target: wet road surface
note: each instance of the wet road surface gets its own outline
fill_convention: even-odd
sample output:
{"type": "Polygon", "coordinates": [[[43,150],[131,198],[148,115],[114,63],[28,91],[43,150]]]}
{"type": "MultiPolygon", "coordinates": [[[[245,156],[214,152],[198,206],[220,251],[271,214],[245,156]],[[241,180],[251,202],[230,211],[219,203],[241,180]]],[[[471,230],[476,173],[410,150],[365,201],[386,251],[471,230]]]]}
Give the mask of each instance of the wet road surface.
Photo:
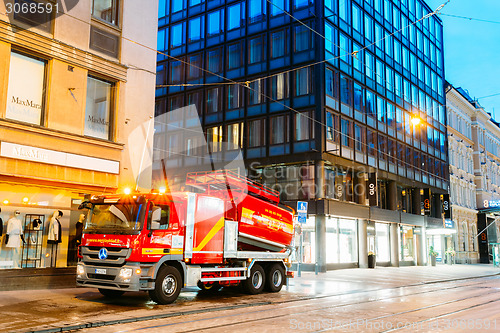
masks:
{"type": "Polygon", "coordinates": [[[146,293],[130,293],[117,299],[108,299],[102,296],[94,289],[76,289],[0,292],[0,331],[25,332],[35,330],[71,330],[82,332],[229,332],[316,332],[327,331],[350,332],[425,332],[434,331],[469,332],[500,331],[500,278],[498,269],[481,265],[469,266],[455,265],[435,267],[415,267],[339,270],[317,275],[313,273],[303,273],[302,277],[291,280],[288,290],[284,289],[279,293],[255,295],[251,296],[239,293],[238,289],[224,289],[215,294],[202,293],[196,288],[183,291],[179,299],[172,305],[159,306],[150,301],[146,293]]]}

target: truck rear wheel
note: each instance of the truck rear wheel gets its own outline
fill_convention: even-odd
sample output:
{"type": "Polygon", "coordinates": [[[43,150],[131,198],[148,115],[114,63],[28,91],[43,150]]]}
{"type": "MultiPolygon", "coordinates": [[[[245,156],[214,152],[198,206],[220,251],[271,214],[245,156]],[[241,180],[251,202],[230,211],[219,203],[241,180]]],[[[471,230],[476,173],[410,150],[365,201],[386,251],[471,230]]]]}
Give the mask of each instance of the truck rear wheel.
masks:
{"type": "Polygon", "coordinates": [[[104,296],[109,297],[119,297],[123,295],[124,293],[124,291],[108,289],[98,288],[99,292],[104,296]]]}
{"type": "Polygon", "coordinates": [[[257,294],[262,292],[264,288],[265,282],[265,273],[262,267],[258,264],[254,264],[250,272],[250,277],[243,281],[243,288],[247,293],[252,294],[257,294]]]}
{"type": "Polygon", "coordinates": [[[169,266],[163,266],[159,271],[156,280],[154,289],[149,291],[150,298],[154,301],[159,304],[170,304],[176,300],[181,290],[182,286],[182,280],[181,276],[179,272],[176,268],[169,266]]]}
{"type": "Polygon", "coordinates": [[[267,271],[266,280],[266,290],[270,291],[271,292],[278,292],[281,290],[284,283],[285,278],[285,274],[284,270],[283,265],[279,263],[276,263],[269,266],[269,270],[267,271]]]}

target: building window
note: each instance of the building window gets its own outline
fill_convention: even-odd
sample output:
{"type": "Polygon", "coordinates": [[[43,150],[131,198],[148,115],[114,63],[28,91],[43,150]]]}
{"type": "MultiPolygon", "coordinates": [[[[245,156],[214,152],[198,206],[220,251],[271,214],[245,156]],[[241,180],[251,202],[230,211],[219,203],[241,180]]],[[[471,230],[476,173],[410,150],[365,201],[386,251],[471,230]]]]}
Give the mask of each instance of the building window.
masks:
{"type": "Polygon", "coordinates": [[[339,116],[330,112],[327,112],[326,115],[327,125],[326,130],[327,128],[327,133],[326,135],[328,140],[338,143],[340,143],[340,139],[339,130],[340,127],[339,122],[339,116]]]}
{"type": "Polygon", "coordinates": [[[207,27],[208,31],[208,36],[217,35],[223,32],[223,28],[222,27],[224,26],[223,22],[224,14],[224,10],[219,10],[208,14],[208,23],[207,27]]]}
{"type": "Polygon", "coordinates": [[[289,119],[288,115],[283,115],[279,116],[275,116],[270,119],[270,145],[278,144],[282,144],[289,141],[288,127],[288,119],[289,119]]]}
{"type": "Polygon", "coordinates": [[[189,33],[189,38],[188,42],[190,42],[197,41],[201,39],[203,34],[203,22],[202,17],[198,17],[189,21],[189,29],[188,27],[189,33]]]}
{"type": "Polygon", "coordinates": [[[271,98],[275,100],[281,100],[289,97],[288,80],[288,73],[282,73],[277,75],[276,75],[271,78],[271,98]]]}
{"type": "Polygon", "coordinates": [[[355,140],[354,144],[355,148],[357,151],[365,153],[366,151],[366,131],[365,127],[357,124],[355,124],[354,127],[355,140]]]}
{"type": "Polygon", "coordinates": [[[271,0],[270,5],[271,12],[271,16],[276,16],[282,14],[284,14],[284,11],[288,11],[288,5],[289,1],[287,0],[271,0]]]}
{"type": "Polygon", "coordinates": [[[282,57],[285,55],[286,51],[286,32],[285,30],[282,30],[274,32],[271,35],[271,58],[277,58],[282,57]]]}
{"type": "Polygon", "coordinates": [[[227,107],[229,110],[239,108],[242,106],[241,97],[241,87],[238,83],[233,85],[229,85],[227,88],[227,107]]]}
{"type": "Polygon", "coordinates": [[[263,119],[259,119],[255,120],[252,120],[248,122],[248,147],[251,148],[256,147],[260,147],[265,145],[265,120],[263,119]]]}
{"type": "Polygon", "coordinates": [[[188,62],[189,62],[188,69],[188,79],[195,79],[201,77],[202,59],[202,55],[200,54],[190,55],[188,62]]]}
{"type": "Polygon", "coordinates": [[[227,134],[228,150],[240,149],[243,145],[243,123],[236,123],[228,125],[227,124],[226,132],[227,134]]]}
{"type": "Polygon", "coordinates": [[[377,148],[377,136],[376,132],[369,129],[367,131],[367,137],[368,155],[376,158],[378,149],[377,148]]]}
{"type": "Polygon", "coordinates": [[[228,8],[227,29],[230,30],[239,28],[243,26],[242,21],[242,17],[245,17],[242,15],[245,11],[245,8],[244,3],[239,3],[229,7],[228,8]]]}
{"type": "Polygon", "coordinates": [[[174,0],[176,1],[171,1],[172,5],[172,13],[176,13],[185,9],[186,9],[186,1],[184,0],[174,0]]]}
{"type": "Polygon", "coordinates": [[[306,95],[312,92],[311,86],[310,69],[308,66],[307,68],[303,68],[295,71],[296,74],[295,77],[296,78],[295,83],[296,87],[295,88],[295,96],[301,96],[306,95]]]}
{"type": "Polygon", "coordinates": [[[249,102],[248,100],[249,105],[254,105],[261,104],[263,101],[263,93],[264,89],[262,80],[259,79],[252,82],[250,82],[248,92],[249,90],[249,102]]]}
{"type": "Polygon", "coordinates": [[[111,132],[110,130],[112,106],[112,92],[113,84],[108,82],[91,77],[87,77],[87,92],[86,99],[85,120],[84,135],[98,138],[108,140],[110,139],[111,132]]]}
{"type": "Polygon", "coordinates": [[[10,60],[8,90],[7,95],[7,105],[5,117],[9,119],[15,120],[37,125],[43,125],[44,105],[45,72],[46,62],[43,60],[29,57],[13,52],[12,51],[10,60]]]}
{"type": "Polygon", "coordinates": [[[185,42],[184,27],[185,23],[180,23],[172,26],[171,31],[171,39],[170,37],[171,43],[171,47],[173,48],[181,46],[186,43],[185,42]]]}
{"type": "Polygon", "coordinates": [[[241,51],[242,47],[242,42],[237,42],[239,43],[232,44],[228,46],[228,54],[227,59],[228,69],[236,69],[241,67],[242,63],[241,57],[242,53],[241,51]]]}
{"type": "Polygon", "coordinates": [[[341,118],[341,143],[344,147],[353,148],[353,137],[352,122],[348,120],[343,118],[342,120],[341,118]]]}
{"type": "Polygon", "coordinates": [[[216,48],[218,49],[211,50],[207,52],[208,71],[212,72],[213,73],[218,73],[222,71],[222,49],[220,48],[216,48]]]}
{"type": "Polygon", "coordinates": [[[267,1],[265,0],[249,0],[249,19],[251,23],[252,23],[263,20],[265,17],[266,13],[267,1]]]}
{"type": "MultiPolygon", "coordinates": [[[[113,25],[118,25],[118,0],[93,0],[92,9],[92,15],[97,18],[113,25]]],[[[173,1],[176,2],[182,2],[180,1],[173,1]]]]}
{"type": "Polygon", "coordinates": [[[338,73],[335,71],[331,69],[327,68],[325,74],[325,86],[326,94],[331,97],[337,99],[338,99],[339,95],[338,90],[338,73]]]}
{"type": "Polygon", "coordinates": [[[302,25],[299,26],[295,26],[294,30],[295,32],[295,51],[298,52],[309,50],[312,46],[312,42],[313,40],[311,37],[310,29],[302,25]]]}
{"type": "Polygon", "coordinates": [[[208,89],[207,94],[207,102],[206,100],[207,106],[207,114],[214,113],[221,111],[221,107],[220,102],[221,95],[220,88],[211,88],[213,89],[208,89]]]}
{"type": "Polygon", "coordinates": [[[207,142],[209,146],[211,154],[212,153],[213,153],[221,151],[222,141],[222,126],[217,126],[215,127],[207,128],[207,142]]]}
{"type": "Polygon", "coordinates": [[[263,38],[264,37],[260,36],[256,38],[254,38],[249,40],[249,64],[259,63],[263,61],[264,59],[264,51],[263,38]]]}
{"type": "Polygon", "coordinates": [[[184,63],[181,61],[174,61],[170,63],[170,83],[173,84],[177,83],[182,82],[184,75],[183,76],[184,70],[184,63]]]}
{"type": "Polygon", "coordinates": [[[298,141],[310,140],[314,137],[313,132],[313,123],[312,112],[309,111],[305,112],[295,113],[295,140],[298,141]]]}

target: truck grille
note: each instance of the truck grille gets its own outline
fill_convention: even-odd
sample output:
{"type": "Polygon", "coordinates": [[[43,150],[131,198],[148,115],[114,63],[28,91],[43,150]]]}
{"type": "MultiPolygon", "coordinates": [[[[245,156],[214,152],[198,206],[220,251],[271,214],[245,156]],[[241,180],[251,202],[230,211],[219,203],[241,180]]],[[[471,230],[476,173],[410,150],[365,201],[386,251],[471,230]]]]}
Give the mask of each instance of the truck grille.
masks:
{"type": "Polygon", "coordinates": [[[99,252],[102,247],[89,246],[85,247],[81,247],[81,254],[83,258],[83,262],[86,264],[90,264],[96,266],[120,267],[125,264],[125,260],[129,257],[131,253],[131,249],[127,248],[122,248],[106,247],[107,252],[108,250],[108,255],[106,259],[99,259],[99,252]]]}

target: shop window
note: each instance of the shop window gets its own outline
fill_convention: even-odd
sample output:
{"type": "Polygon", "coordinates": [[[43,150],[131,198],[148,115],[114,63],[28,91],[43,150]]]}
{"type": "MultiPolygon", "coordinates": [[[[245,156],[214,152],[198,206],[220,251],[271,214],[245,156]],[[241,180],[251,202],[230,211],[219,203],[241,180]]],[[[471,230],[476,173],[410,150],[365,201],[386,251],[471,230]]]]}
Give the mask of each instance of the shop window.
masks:
{"type": "Polygon", "coordinates": [[[415,259],[414,246],[414,236],[413,227],[401,226],[401,247],[400,260],[405,261],[414,261],[415,259]]]}
{"type": "Polygon", "coordinates": [[[46,61],[41,59],[29,57],[12,51],[10,61],[7,97],[7,104],[5,116],[6,118],[36,125],[43,125],[44,111],[45,106],[44,99],[45,83],[46,61]]]}
{"type": "MultiPolygon", "coordinates": [[[[92,16],[113,25],[118,25],[118,0],[93,0],[92,5],[92,16]]],[[[174,1],[174,5],[177,2],[183,3],[185,1],[174,1]]]]}
{"type": "Polygon", "coordinates": [[[111,140],[111,131],[110,131],[112,120],[112,110],[113,104],[112,97],[114,85],[111,83],[91,77],[87,77],[87,90],[85,116],[85,120],[84,135],[107,140],[111,140]]]}
{"type": "Polygon", "coordinates": [[[390,262],[390,241],[389,237],[390,233],[390,225],[383,223],[375,223],[376,239],[376,251],[377,261],[382,262],[390,262]]]}

